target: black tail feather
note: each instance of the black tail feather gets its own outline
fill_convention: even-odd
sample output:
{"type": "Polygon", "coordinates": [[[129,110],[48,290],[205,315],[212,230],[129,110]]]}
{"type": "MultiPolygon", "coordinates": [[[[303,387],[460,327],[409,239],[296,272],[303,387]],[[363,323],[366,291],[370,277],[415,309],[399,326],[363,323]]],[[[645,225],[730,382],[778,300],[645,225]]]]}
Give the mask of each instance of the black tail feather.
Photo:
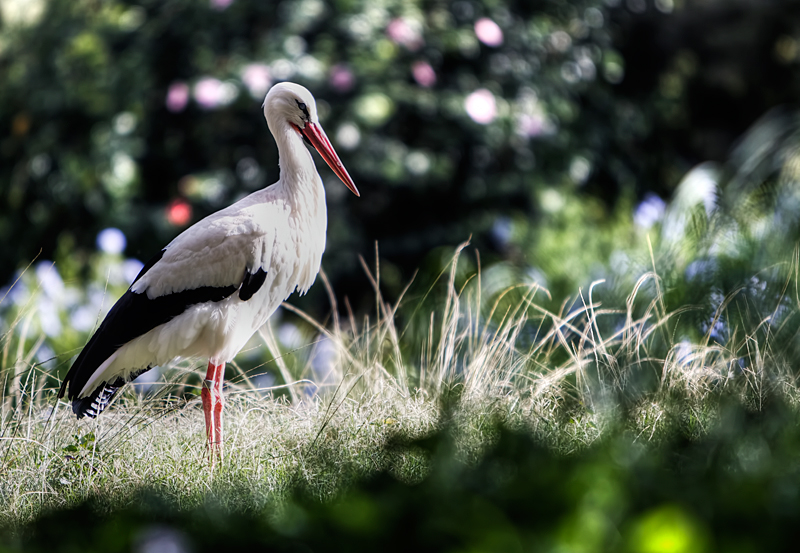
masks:
{"type": "MultiPolygon", "coordinates": [[[[73,403],[73,411],[80,418],[87,416],[94,418],[103,411],[121,386],[149,368],[129,374],[124,378],[115,378],[119,373],[107,377],[116,379],[110,383],[106,381],[99,385],[85,398],[77,397],[98,369],[106,363],[116,351],[130,342],[185,312],[190,306],[201,303],[222,301],[240,289],[240,298],[248,300],[264,283],[266,274],[262,268],[253,273],[247,272],[245,280],[240,284],[232,284],[228,286],[206,286],[171,292],[152,298],[146,292],[136,293],[130,288],[113,306],[95,333],[87,343],[64,378],[58,394],[59,399],[69,390],[67,396],[73,403]]],[[[165,253],[165,248],[147,263],[136,278],[134,284],[159,262],[165,253]]],[[[101,373],[98,378],[106,377],[101,373]]]]}
{"type": "MultiPolygon", "coordinates": [[[[135,293],[129,289],[116,303],[81,352],[66,375],[59,391],[59,397],[63,396],[69,383],[68,397],[72,400],[78,400],[77,395],[94,375],[95,371],[119,349],[132,340],[143,335],[184,312],[188,307],[200,303],[221,301],[236,292],[238,286],[233,285],[225,287],[217,287],[207,286],[176,292],[150,299],[146,293],[135,293]]],[[[258,272],[244,290],[246,294],[251,293],[259,282],[265,280],[258,272]]]]}
{"type": "Polygon", "coordinates": [[[152,365],[140,370],[131,372],[126,379],[119,377],[110,384],[103,382],[97,387],[87,396],[83,398],[77,398],[73,400],[72,405],[73,411],[79,419],[85,417],[94,418],[102,412],[109,404],[120,388],[124,386],[126,382],[134,381],[138,376],[147,371],[152,369],[152,365]]]}
{"type": "Polygon", "coordinates": [[[125,383],[123,379],[119,378],[111,384],[104,382],[100,385],[87,397],[73,400],[72,405],[73,411],[79,419],[85,417],[94,418],[102,412],[108,405],[121,386],[125,383]]]}

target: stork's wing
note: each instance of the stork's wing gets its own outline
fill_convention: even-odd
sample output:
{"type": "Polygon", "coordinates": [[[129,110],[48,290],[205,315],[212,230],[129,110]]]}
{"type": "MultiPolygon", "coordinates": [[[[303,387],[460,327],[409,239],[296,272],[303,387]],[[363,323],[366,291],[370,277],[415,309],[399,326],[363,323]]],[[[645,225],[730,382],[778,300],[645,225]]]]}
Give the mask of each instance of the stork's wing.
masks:
{"type": "MultiPolygon", "coordinates": [[[[222,301],[238,291],[240,299],[248,301],[265,282],[267,268],[263,260],[268,258],[272,238],[261,230],[237,234],[212,232],[230,226],[216,224],[217,218],[202,221],[180,236],[145,265],[128,290],[115,304],[75,361],[62,384],[58,397],[63,397],[69,383],[68,399],[73,400],[73,410],[80,417],[84,415],[97,416],[125,380],[116,376],[100,383],[86,397],[78,398],[79,394],[98,369],[123,345],[180,315],[190,306],[202,303],[222,301]]],[[[132,378],[152,367],[130,367],[139,371],[132,378]]]]}
{"type": "MultiPolygon", "coordinates": [[[[96,369],[123,345],[181,314],[191,305],[206,302],[218,302],[233,294],[239,288],[234,285],[217,287],[207,286],[164,295],[150,299],[146,293],[137,293],[129,289],[114,305],[98,329],[81,352],[64,380],[59,396],[63,394],[66,383],[70,382],[69,399],[74,399],[96,369]]],[[[164,249],[148,264],[151,268],[160,260],[164,253],[164,249]]],[[[150,267],[145,266],[137,278],[137,282],[150,267]]]]}

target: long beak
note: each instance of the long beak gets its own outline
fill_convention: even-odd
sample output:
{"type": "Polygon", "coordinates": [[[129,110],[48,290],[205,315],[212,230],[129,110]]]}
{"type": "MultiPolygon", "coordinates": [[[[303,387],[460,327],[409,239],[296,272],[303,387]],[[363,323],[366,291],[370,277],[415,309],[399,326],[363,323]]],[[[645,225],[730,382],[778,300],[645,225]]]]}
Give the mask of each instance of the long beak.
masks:
{"type": "Polygon", "coordinates": [[[294,125],[298,132],[314,147],[329,166],[342,181],[355,195],[361,197],[352,179],[343,165],[321,126],[319,124],[308,122],[303,129],[294,125]]]}

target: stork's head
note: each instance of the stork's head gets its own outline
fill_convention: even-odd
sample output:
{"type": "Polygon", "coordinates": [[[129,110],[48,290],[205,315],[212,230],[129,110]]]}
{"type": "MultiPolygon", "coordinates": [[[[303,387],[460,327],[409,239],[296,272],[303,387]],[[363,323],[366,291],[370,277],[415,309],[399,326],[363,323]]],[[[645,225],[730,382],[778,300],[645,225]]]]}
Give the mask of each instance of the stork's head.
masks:
{"type": "Polygon", "coordinates": [[[265,117],[274,136],[287,125],[296,132],[308,144],[314,147],[334,172],[351,191],[358,196],[360,195],[352,179],[346,170],[326,135],[319,122],[315,99],[305,87],[294,83],[282,82],[274,85],[268,92],[263,105],[265,117]]]}

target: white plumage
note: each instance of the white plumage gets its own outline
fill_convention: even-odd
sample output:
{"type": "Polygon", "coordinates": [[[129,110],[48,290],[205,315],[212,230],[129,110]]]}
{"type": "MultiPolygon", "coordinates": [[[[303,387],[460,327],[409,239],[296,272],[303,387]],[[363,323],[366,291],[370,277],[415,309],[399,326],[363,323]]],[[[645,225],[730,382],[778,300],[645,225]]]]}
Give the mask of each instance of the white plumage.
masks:
{"type": "Polygon", "coordinates": [[[279,181],[196,223],[178,236],[147,264],[123,297],[117,302],[70,369],[59,393],[60,398],[69,383],[69,398],[78,417],[98,415],[121,385],[153,366],[166,364],[174,358],[201,357],[209,359],[208,389],[215,389],[219,398],[203,396],[209,442],[221,442],[221,372],[255,332],[295,289],[303,295],[316,279],[325,245],[327,220],[324,187],[304,140],[315,147],[333,170],[357,196],[358,192],[319,124],[314,98],[304,87],[291,83],[278,83],[267,93],[263,112],[278,147],[281,171],[279,181]],[[210,411],[215,409],[214,400],[219,400],[220,419],[217,437],[210,411]]]}

